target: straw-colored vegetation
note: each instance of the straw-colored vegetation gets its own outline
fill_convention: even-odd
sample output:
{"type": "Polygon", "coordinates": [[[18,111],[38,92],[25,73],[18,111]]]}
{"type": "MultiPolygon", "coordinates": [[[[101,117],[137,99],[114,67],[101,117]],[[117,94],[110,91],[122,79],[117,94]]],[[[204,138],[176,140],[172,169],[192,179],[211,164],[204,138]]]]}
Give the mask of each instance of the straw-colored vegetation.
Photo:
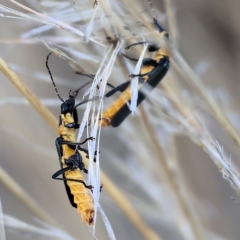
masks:
{"type": "MultiPolygon", "coordinates": [[[[108,219],[114,232],[116,239],[145,239],[149,240],[166,239],[195,239],[199,240],[212,239],[238,239],[239,231],[237,224],[239,217],[238,197],[240,193],[240,184],[238,170],[238,159],[240,150],[238,101],[237,62],[235,39],[238,33],[237,24],[229,19],[223,22],[219,14],[226,15],[226,10],[218,2],[209,4],[202,1],[190,3],[186,0],[179,2],[168,0],[152,2],[153,10],[148,1],[110,1],[98,0],[98,5],[93,1],[27,1],[22,5],[14,1],[5,1],[8,8],[0,5],[1,19],[0,28],[13,30],[4,31],[0,40],[2,44],[0,66],[2,73],[0,95],[2,144],[1,149],[0,196],[2,200],[3,212],[31,224],[23,227],[22,223],[6,217],[6,227],[18,230],[14,233],[8,231],[5,239],[12,238],[12,234],[19,239],[24,238],[29,225],[29,234],[41,234],[41,229],[32,227],[32,218],[38,218],[43,222],[59,228],[77,239],[93,239],[87,226],[83,224],[75,209],[70,205],[62,182],[51,180],[51,175],[59,169],[58,159],[54,144],[58,132],[57,128],[60,102],[56,95],[45,66],[46,56],[50,50],[54,53],[49,62],[52,73],[61,96],[65,99],[70,89],[74,90],[86,82],[87,78],[73,73],[93,74],[105,84],[107,80],[116,86],[129,79],[128,75],[134,72],[135,63],[121,56],[121,52],[135,58],[139,58],[144,46],[140,45],[129,50],[124,49],[128,44],[143,40],[155,42],[169,49],[171,53],[171,67],[166,77],[137,110],[119,128],[103,127],[100,135],[89,126],[88,135],[94,134],[100,153],[97,158],[100,165],[103,190],[100,195],[100,204],[108,219]],[[154,15],[169,32],[170,42],[165,42],[160,38],[151,22],[154,15]]],[[[112,231],[103,224],[100,212],[97,219],[95,237],[99,239],[115,238],[108,236],[112,231]]],[[[101,95],[95,103],[99,108],[95,110],[94,115],[85,116],[85,120],[97,115],[102,103],[105,110],[113,98],[103,100],[101,95]]],[[[46,226],[47,232],[42,231],[42,235],[60,239],[61,235],[57,230],[46,226]]],[[[81,120],[86,106],[94,102],[79,106],[79,119],[81,120]]],[[[91,179],[97,180],[97,169],[90,162],[89,167],[96,169],[96,176],[89,174],[91,179]]],[[[100,90],[102,94],[106,85],[102,84],[100,90]]],[[[84,92],[80,92],[79,102],[84,92]]],[[[85,129],[82,124],[80,134],[85,129]]],[[[98,201],[98,196],[94,194],[94,199],[98,201]]],[[[92,88],[90,94],[96,95],[92,88]]],[[[65,234],[61,239],[68,239],[65,234]]],[[[236,12],[229,7],[228,11],[236,12]]]]}

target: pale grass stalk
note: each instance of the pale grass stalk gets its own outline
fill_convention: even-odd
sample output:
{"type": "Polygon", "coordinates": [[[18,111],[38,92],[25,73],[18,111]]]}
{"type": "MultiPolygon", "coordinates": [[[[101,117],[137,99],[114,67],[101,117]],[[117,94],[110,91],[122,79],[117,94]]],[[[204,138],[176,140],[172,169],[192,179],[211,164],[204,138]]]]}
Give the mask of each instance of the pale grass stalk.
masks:
{"type": "MultiPolygon", "coordinates": [[[[8,104],[12,104],[17,106],[18,105],[29,105],[29,103],[25,98],[15,97],[11,97],[9,98],[4,98],[0,100],[0,106],[2,106],[8,104]]],[[[54,107],[58,107],[59,105],[59,100],[58,100],[55,98],[48,98],[46,99],[40,99],[41,103],[45,105],[43,106],[54,107]]],[[[83,109],[83,106],[82,106],[77,109],[83,109]]]]}
{"type": "MultiPolygon", "coordinates": [[[[5,225],[8,229],[14,230],[15,231],[20,233],[18,234],[25,234],[29,237],[30,237],[32,233],[36,238],[36,234],[40,236],[41,237],[48,237],[48,239],[59,239],[70,240],[74,240],[73,238],[64,232],[45,223],[43,223],[38,220],[39,223],[45,227],[45,229],[29,224],[18,219],[9,215],[5,214],[4,213],[3,219],[0,223],[5,225]]],[[[2,237],[1,240],[3,240],[2,237]]]]}
{"type": "MultiPolygon", "coordinates": [[[[36,15],[39,18],[31,18],[27,15],[16,11],[13,11],[14,14],[19,15],[24,17],[29,18],[36,21],[51,25],[58,28],[68,31],[70,31],[78,35],[83,38],[85,37],[84,33],[66,23],[56,20],[46,15],[45,15],[33,10],[34,9],[29,8],[24,5],[19,3],[19,2],[13,0],[9,0],[13,3],[19,7],[31,13],[36,15]]],[[[99,42],[92,38],[89,38],[89,40],[96,44],[101,45],[99,42]]]]}
{"type": "Polygon", "coordinates": [[[32,199],[30,195],[26,192],[24,190],[5,170],[0,167],[0,180],[10,192],[11,192],[28,207],[30,211],[40,219],[45,222],[52,225],[56,225],[56,223],[54,219],[37,203],[34,199],[32,199]]]}
{"type": "Polygon", "coordinates": [[[31,13],[35,14],[40,17],[43,17],[43,15],[37,12],[32,9],[25,6],[21,4],[16,1],[12,0],[9,1],[12,2],[14,4],[15,4],[21,8],[22,8],[27,11],[31,13]]]}
{"type": "MultiPolygon", "coordinates": [[[[161,240],[161,238],[150,228],[146,225],[138,213],[134,209],[131,204],[112,182],[108,178],[101,170],[101,182],[103,183],[104,187],[111,197],[115,200],[119,207],[126,215],[133,224],[141,233],[146,240],[161,240]]],[[[14,71],[0,58],[0,69],[4,74],[7,78],[20,92],[30,103],[52,128],[58,134],[58,125],[57,121],[49,110],[42,105],[38,99],[27,87],[20,79],[14,71]]],[[[33,212],[37,211],[36,213],[37,216],[44,221],[48,222],[52,222],[51,218],[45,216],[44,211],[34,202],[31,199],[12,178],[8,177],[5,171],[0,171],[0,178],[5,185],[9,184],[8,187],[13,194],[23,201],[33,212]],[[39,213],[38,209],[41,209],[39,213]]]]}
{"type": "MultiPolygon", "coordinates": [[[[94,7],[99,8],[108,18],[108,20],[112,20],[107,23],[112,22],[113,22],[112,17],[112,15],[113,11],[111,11],[110,6],[108,2],[109,1],[96,0],[98,1],[92,0],[90,0],[91,3],[93,8],[94,7]],[[96,1],[98,3],[97,6],[95,5],[96,1]]],[[[111,30],[110,30],[112,26],[103,26],[103,30],[106,36],[109,40],[110,42],[114,43],[118,42],[117,41],[116,37],[112,34],[111,30]]],[[[115,22],[116,18],[114,21],[114,25],[115,27],[115,22]]],[[[120,25],[119,26],[120,28],[120,25]]]]}
{"type": "Polygon", "coordinates": [[[228,181],[235,191],[240,197],[240,178],[237,172],[233,170],[231,165],[228,161],[223,153],[222,148],[216,141],[214,141],[202,124],[199,121],[189,110],[187,107],[182,104],[179,97],[174,90],[165,86],[165,89],[168,93],[167,97],[171,103],[174,107],[174,109],[179,111],[181,117],[177,116],[176,111],[169,111],[169,109],[162,110],[170,116],[182,126],[186,129],[186,132],[193,141],[195,143],[205,151],[210,157],[218,168],[219,171],[223,174],[223,178],[228,181]]]}
{"type": "MultiPolygon", "coordinates": [[[[133,115],[135,110],[136,111],[137,106],[138,90],[138,77],[135,77],[131,79],[131,103],[129,107],[132,113],[133,115]]],[[[137,75],[140,72],[143,58],[144,58],[144,55],[147,49],[148,44],[145,44],[143,50],[135,67],[133,71],[133,74],[137,75]]]]}
{"type": "MultiPolygon", "coordinates": [[[[198,132],[194,132],[195,129],[189,129],[190,133],[190,137],[192,135],[194,141],[210,156],[220,172],[222,173],[223,178],[229,182],[231,187],[235,190],[238,195],[240,196],[240,178],[237,172],[232,168],[231,163],[231,159],[229,162],[230,157],[226,158],[223,151],[223,147],[219,145],[219,143],[213,140],[206,130],[202,127],[201,133],[198,132]],[[196,137],[197,141],[194,139],[196,137]]],[[[188,127],[187,124],[185,127],[189,128],[188,127]]]]}
{"type": "MultiPolygon", "coordinates": [[[[34,37],[30,39],[0,39],[0,43],[3,44],[30,44],[28,45],[37,44],[41,44],[42,43],[41,39],[37,38],[38,37],[34,38],[34,37]]],[[[49,41],[56,44],[67,44],[80,43],[81,41],[80,42],[79,38],[72,37],[66,38],[67,37],[63,38],[49,36],[45,36],[44,39],[47,41],[49,41]]]]}
{"type": "Polygon", "coordinates": [[[106,229],[108,233],[109,239],[112,240],[116,240],[116,238],[111,225],[105,213],[101,207],[99,203],[97,207],[97,208],[100,213],[105,225],[106,229]]]}
{"type": "MultiPolygon", "coordinates": [[[[122,20],[111,10],[111,6],[110,6],[108,1],[100,0],[98,0],[100,6],[102,10],[105,14],[106,17],[107,15],[108,20],[112,23],[114,23],[114,27],[118,29],[118,30],[122,30],[122,20]]],[[[109,36],[113,42],[117,40],[116,39],[111,32],[111,31],[105,28],[104,29],[106,36],[109,36]]]]}
{"type": "MultiPolygon", "coordinates": [[[[94,90],[99,83],[102,78],[104,83],[102,85],[100,91],[102,91],[102,95],[103,97],[103,92],[105,89],[107,79],[106,77],[107,73],[104,71],[109,71],[108,67],[107,65],[105,69],[101,69],[104,68],[103,64],[105,63],[107,56],[108,58],[113,46],[111,46],[107,51],[96,74],[92,84],[92,87],[87,91],[85,93],[83,97],[84,97],[89,94],[89,98],[92,99],[93,99],[95,92],[94,90]]],[[[79,142],[84,131],[89,118],[90,110],[91,110],[92,102],[88,102],[82,118],[81,124],[79,128],[79,132],[77,137],[77,141],[79,142]]]]}
{"type": "MultiPolygon", "coordinates": [[[[100,153],[99,144],[101,133],[101,126],[99,129],[99,121],[100,115],[102,111],[103,104],[102,98],[97,109],[96,110],[95,102],[90,101],[87,105],[84,115],[84,119],[88,122],[90,118],[91,120],[90,126],[87,127],[87,136],[90,137],[90,136],[97,140],[97,149],[96,147],[96,141],[88,142],[89,160],[88,177],[89,183],[94,186],[93,194],[92,194],[95,206],[95,220],[97,217],[97,206],[101,206],[99,204],[100,193],[98,189],[99,189],[101,184],[100,181],[100,168],[99,153],[97,156],[96,163],[93,162],[95,149],[100,153]],[[88,117],[91,109],[92,114],[91,118],[88,117]]],[[[107,82],[108,79],[112,71],[113,65],[120,49],[123,43],[119,42],[116,47],[113,51],[113,46],[110,46],[101,63],[101,65],[97,73],[93,82],[93,87],[87,91],[89,94],[89,99],[93,99],[96,94],[96,86],[101,80],[101,85],[99,89],[99,97],[103,98],[107,82]]],[[[113,231],[109,222],[106,215],[100,214],[105,217],[103,218],[106,229],[110,238],[114,237],[115,240],[115,236],[113,235],[113,231]]],[[[83,118],[80,128],[85,127],[85,123],[83,118]]],[[[93,228],[93,234],[95,231],[95,224],[93,228]]],[[[79,135],[77,139],[81,139],[79,135]]]]}
{"type": "Polygon", "coordinates": [[[89,42],[90,37],[92,34],[95,23],[96,16],[99,11],[99,6],[97,6],[94,10],[94,11],[90,20],[86,28],[85,34],[85,38],[84,38],[86,42],[89,42]]]}
{"type": "Polygon", "coordinates": [[[0,239],[2,240],[6,240],[5,226],[4,225],[3,218],[3,214],[2,203],[0,199],[0,239]]]}
{"type": "MultiPolygon", "coordinates": [[[[240,150],[240,140],[239,136],[223,112],[210,95],[205,87],[202,83],[201,79],[197,76],[182,56],[176,49],[176,47],[172,51],[172,58],[171,65],[177,73],[181,75],[186,82],[201,98],[217,120],[230,137],[237,148],[240,150]]],[[[224,177],[228,180],[232,187],[234,188],[238,195],[240,195],[239,177],[237,173],[233,169],[217,159],[215,154],[214,156],[209,149],[209,146],[216,146],[217,151],[217,146],[209,136],[207,137],[205,136],[208,142],[198,141],[194,141],[208,153],[214,162],[217,166],[220,172],[222,172],[224,177]]],[[[180,104],[182,98],[178,95],[178,91],[175,85],[166,84],[163,82],[162,86],[170,99],[175,108],[182,114],[183,118],[188,119],[189,124],[195,129],[196,133],[201,135],[202,131],[202,127],[199,123],[191,114],[190,110],[186,107],[180,104]]],[[[169,26],[172,33],[170,35],[171,37],[173,33],[173,44],[176,46],[176,42],[178,39],[178,33],[175,13],[174,6],[172,0],[165,0],[165,4],[167,12],[169,26]]]]}
{"type": "Polygon", "coordinates": [[[85,74],[85,71],[84,71],[82,66],[76,61],[71,58],[66,54],[56,47],[52,45],[49,44],[42,39],[42,42],[49,51],[53,53],[62,59],[68,62],[69,65],[74,68],[77,72],[81,74],[85,74]]]}
{"type": "Polygon", "coordinates": [[[187,220],[189,225],[191,228],[194,238],[194,239],[199,240],[203,240],[205,239],[204,235],[202,231],[199,227],[198,224],[192,216],[191,212],[190,212],[187,204],[180,191],[179,186],[177,186],[176,181],[175,183],[174,177],[167,163],[164,152],[160,144],[153,128],[152,124],[149,122],[148,117],[143,107],[139,105],[139,107],[144,125],[151,141],[151,145],[154,146],[156,152],[161,165],[162,171],[164,174],[165,181],[169,186],[172,192],[175,196],[180,207],[180,209],[187,220]]]}
{"type": "Polygon", "coordinates": [[[196,141],[196,142],[204,151],[208,153],[211,158],[218,168],[218,169],[222,174],[223,178],[229,182],[231,187],[235,190],[238,195],[240,196],[240,178],[237,172],[232,168],[231,163],[231,157],[226,158],[223,151],[223,147],[219,145],[219,143],[218,142],[213,140],[211,136],[209,135],[205,129],[202,129],[202,133],[200,136],[196,134],[197,139],[201,141],[196,141]]]}
{"type": "Polygon", "coordinates": [[[207,90],[200,79],[194,72],[187,63],[178,51],[173,51],[173,57],[176,62],[172,61],[172,66],[177,72],[181,72],[183,76],[185,76],[186,83],[199,95],[209,109],[210,111],[230,137],[235,145],[238,149],[240,152],[240,140],[239,136],[225,115],[218,105],[216,103],[213,98],[209,95],[207,90]]]}
{"type": "Polygon", "coordinates": [[[47,112],[48,110],[38,99],[32,92],[22,81],[18,76],[7,64],[1,57],[0,59],[0,70],[7,78],[18,90],[30,103],[35,109],[47,122],[53,129],[56,133],[58,130],[58,124],[54,116],[49,112],[49,114],[46,114],[46,110],[47,112]]]}
{"type": "Polygon", "coordinates": [[[173,47],[177,49],[179,44],[179,32],[178,30],[176,17],[175,10],[176,8],[174,6],[173,0],[164,0],[167,15],[168,25],[168,30],[171,41],[171,42],[173,45],[173,47]]]}
{"type": "Polygon", "coordinates": [[[171,168],[173,168],[173,171],[175,175],[175,182],[177,182],[178,189],[185,206],[186,209],[187,207],[187,220],[193,224],[198,230],[203,238],[203,239],[207,239],[207,235],[208,231],[206,231],[204,226],[203,225],[199,216],[199,212],[196,205],[194,204],[196,201],[189,187],[189,185],[180,165],[179,162],[177,154],[177,149],[176,136],[172,136],[170,142],[170,146],[171,146],[170,150],[171,168]]]}
{"type": "Polygon", "coordinates": [[[163,239],[159,236],[149,227],[142,221],[142,219],[138,213],[133,207],[131,203],[125,198],[119,188],[115,185],[112,182],[102,171],[101,174],[101,181],[104,183],[104,189],[107,183],[107,187],[106,190],[109,195],[121,209],[128,218],[138,230],[146,240],[160,240],[163,239]]]}
{"type": "MultiPolygon", "coordinates": [[[[176,85],[168,83],[172,81],[163,81],[162,83],[162,87],[167,95],[171,102],[171,103],[174,107],[185,119],[189,119],[190,124],[198,131],[202,130],[201,129],[198,122],[193,118],[189,118],[190,115],[191,117],[191,110],[188,108],[183,106],[183,104],[180,104],[181,100],[180,102],[181,96],[179,95],[179,91],[177,91],[177,89],[176,85]]],[[[170,78],[169,75],[171,74],[168,74],[168,78],[170,78]]]]}

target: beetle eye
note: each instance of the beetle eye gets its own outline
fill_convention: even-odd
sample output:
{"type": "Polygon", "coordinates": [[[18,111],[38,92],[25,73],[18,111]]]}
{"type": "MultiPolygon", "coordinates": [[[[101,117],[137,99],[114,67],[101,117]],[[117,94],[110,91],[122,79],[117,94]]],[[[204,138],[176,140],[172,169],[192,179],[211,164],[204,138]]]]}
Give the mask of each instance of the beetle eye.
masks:
{"type": "Polygon", "coordinates": [[[158,45],[152,44],[148,46],[148,51],[150,52],[154,52],[158,50],[160,48],[157,46],[158,45]]]}

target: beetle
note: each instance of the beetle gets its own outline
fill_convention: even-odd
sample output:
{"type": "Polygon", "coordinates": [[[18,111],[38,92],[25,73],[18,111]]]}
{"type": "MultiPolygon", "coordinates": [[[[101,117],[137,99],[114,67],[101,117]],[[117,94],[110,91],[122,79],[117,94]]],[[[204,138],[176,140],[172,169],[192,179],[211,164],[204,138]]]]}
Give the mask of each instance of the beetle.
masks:
{"type": "Polygon", "coordinates": [[[79,128],[77,109],[75,107],[75,99],[79,92],[81,88],[85,87],[88,83],[82,86],[76,90],[72,92],[70,90],[68,98],[64,101],[59,94],[48,65],[49,56],[52,54],[50,53],[47,57],[46,64],[49,74],[58,97],[62,101],[61,108],[61,113],[59,117],[59,136],[55,142],[59,158],[61,169],[52,175],[52,178],[56,180],[63,180],[65,185],[66,191],[70,202],[72,206],[78,209],[78,211],[81,215],[83,222],[85,222],[91,227],[94,223],[94,207],[93,200],[90,194],[89,190],[92,190],[92,186],[85,183],[83,176],[81,171],[88,173],[88,170],[86,169],[79,151],[82,151],[88,154],[87,150],[80,146],[85,143],[89,140],[93,140],[92,136],[81,143],[74,142],[76,141],[75,131],[79,128]],[[60,174],[63,177],[59,177],[60,174]]]}
{"type": "MultiPolygon", "coordinates": [[[[130,77],[138,77],[138,92],[137,107],[147,96],[146,91],[143,90],[147,88],[153,90],[159,83],[164,77],[168,71],[170,64],[169,58],[170,54],[166,48],[161,48],[157,45],[152,43],[148,47],[148,52],[155,52],[153,58],[144,58],[142,64],[139,75],[135,75],[131,74],[130,77]]],[[[129,108],[129,104],[131,103],[131,92],[130,85],[131,81],[128,81],[114,88],[104,96],[108,98],[118,91],[122,92],[118,98],[102,113],[100,126],[107,126],[118,127],[128,116],[132,112],[129,108]]],[[[156,28],[158,29],[160,37],[168,38],[168,34],[161,25],[160,25],[155,17],[153,17],[153,22],[156,28]]],[[[125,48],[128,49],[133,46],[150,42],[139,42],[130,45],[125,48]]],[[[135,60],[135,59],[129,58],[135,60]]]]}

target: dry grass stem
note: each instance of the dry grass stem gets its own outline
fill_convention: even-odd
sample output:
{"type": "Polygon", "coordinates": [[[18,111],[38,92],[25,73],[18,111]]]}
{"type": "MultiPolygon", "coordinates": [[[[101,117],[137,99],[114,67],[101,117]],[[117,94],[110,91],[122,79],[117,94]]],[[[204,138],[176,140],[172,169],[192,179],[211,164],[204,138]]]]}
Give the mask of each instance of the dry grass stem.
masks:
{"type": "Polygon", "coordinates": [[[160,161],[161,167],[166,180],[165,181],[169,186],[176,198],[182,212],[187,220],[188,224],[192,227],[189,229],[191,229],[193,233],[194,239],[200,240],[204,240],[205,238],[201,225],[199,225],[199,221],[196,221],[196,220],[192,214],[187,203],[180,190],[180,186],[175,182],[174,177],[171,171],[168,166],[166,158],[163,150],[159,142],[154,130],[149,122],[148,117],[143,107],[139,106],[142,118],[143,121],[146,129],[151,140],[152,145],[154,146],[158,156],[158,160],[160,161]]]}
{"type": "Polygon", "coordinates": [[[191,111],[190,109],[183,106],[180,101],[181,97],[179,96],[175,85],[166,84],[166,82],[163,82],[162,85],[162,87],[166,93],[168,97],[168,98],[171,102],[171,103],[174,107],[183,117],[183,118],[188,119],[189,123],[198,131],[200,132],[201,128],[199,125],[199,123],[192,117],[189,118],[189,116],[193,116],[191,115],[191,111]]]}
{"type": "MultiPolygon", "coordinates": [[[[24,234],[28,235],[28,238],[35,239],[45,238],[48,237],[48,239],[59,239],[70,240],[74,240],[73,238],[64,232],[45,223],[40,222],[40,224],[44,226],[46,228],[41,228],[27,223],[20,220],[14,217],[4,214],[2,223],[4,223],[7,228],[13,231],[19,232],[20,234],[24,234]]],[[[5,240],[2,237],[1,240],[5,240]]]]}
{"type": "Polygon", "coordinates": [[[29,208],[31,212],[41,220],[49,224],[56,225],[56,223],[54,219],[41,207],[37,204],[35,200],[33,200],[29,194],[25,192],[21,186],[14,181],[12,177],[7,174],[1,167],[0,169],[0,181],[5,185],[7,189],[11,192],[19,199],[29,208]]]}
{"type": "Polygon", "coordinates": [[[197,228],[196,231],[201,238],[202,236],[202,240],[207,238],[207,234],[205,230],[204,226],[200,217],[199,210],[197,209],[195,204],[196,200],[193,195],[189,187],[188,181],[187,181],[186,177],[185,177],[177,157],[177,151],[176,138],[171,138],[170,143],[171,141],[170,148],[171,168],[172,175],[174,172],[175,178],[175,183],[178,189],[179,195],[182,200],[181,201],[184,205],[182,209],[186,209],[186,211],[184,212],[188,222],[192,224],[194,229],[197,228]]]}
{"type": "Polygon", "coordinates": [[[167,15],[168,25],[168,30],[171,41],[172,45],[173,43],[173,48],[177,49],[179,44],[179,32],[178,30],[176,16],[175,11],[175,7],[173,1],[174,0],[164,0],[167,15]]]}
{"type": "Polygon", "coordinates": [[[224,154],[221,146],[215,141],[212,138],[208,133],[206,129],[202,126],[198,119],[194,117],[194,116],[181,102],[179,96],[175,94],[169,86],[164,86],[164,88],[168,94],[167,98],[178,112],[181,117],[177,117],[175,110],[172,112],[167,109],[162,110],[170,115],[174,120],[177,120],[178,124],[182,126],[186,129],[189,136],[193,141],[195,143],[205,151],[210,157],[216,165],[218,169],[223,175],[224,179],[226,179],[240,197],[240,178],[237,172],[233,170],[232,166],[227,159],[224,154]]]}
{"type": "Polygon", "coordinates": [[[223,112],[220,108],[216,103],[212,97],[208,94],[206,89],[199,78],[193,71],[190,67],[186,62],[178,51],[174,51],[173,54],[173,58],[175,59],[176,63],[172,61],[174,64],[172,64],[174,68],[177,68],[177,71],[179,72],[188,77],[184,79],[186,79],[188,84],[192,87],[193,91],[197,92],[198,94],[207,106],[217,120],[226,131],[229,136],[232,140],[235,145],[239,150],[240,152],[240,140],[239,136],[231,124],[228,120],[223,112]]]}
{"type": "Polygon", "coordinates": [[[56,119],[46,107],[40,102],[36,96],[22,81],[18,76],[7,64],[1,57],[0,59],[0,70],[7,78],[18,90],[30,103],[35,109],[47,122],[55,132],[58,132],[57,123],[56,119]]]}
{"type": "Polygon", "coordinates": [[[107,192],[119,207],[138,230],[146,240],[161,240],[162,238],[156,234],[156,232],[146,225],[139,214],[133,207],[131,203],[123,195],[119,188],[113,184],[111,180],[102,172],[101,173],[101,180],[104,185],[104,189],[107,185],[106,190],[107,192]]]}
{"type": "Polygon", "coordinates": [[[6,236],[4,223],[3,218],[4,218],[3,214],[2,203],[0,200],[0,239],[2,240],[6,240],[6,236]]]}

